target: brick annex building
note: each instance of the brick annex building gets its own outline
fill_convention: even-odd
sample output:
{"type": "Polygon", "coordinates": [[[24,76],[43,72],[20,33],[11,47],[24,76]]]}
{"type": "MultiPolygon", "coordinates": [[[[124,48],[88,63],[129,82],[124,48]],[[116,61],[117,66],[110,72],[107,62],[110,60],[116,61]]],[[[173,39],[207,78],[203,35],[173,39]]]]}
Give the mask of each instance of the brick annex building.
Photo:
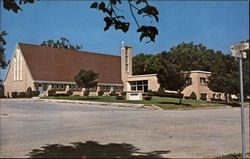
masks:
{"type": "MultiPolygon", "coordinates": [[[[25,92],[29,87],[40,92],[40,95],[46,96],[48,91],[49,90],[54,89],[58,93],[65,93],[69,90],[73,90],[73,95],[78,95],[82,96],[85,89],[77,86],[74,79],[75,75],[82,69],[89,70],[99,73],[99,78],[97,79],[98,85],[90,90],[90,95],[95,96],[99,90],[104,90],[104,95],[108,95],[112,91],[116,91],[117,93],[125,91],[133,91],[148,92],[148,90],[157,91],[160,86],[158,82],[156,74],[136,75],[132,75],[132,48],[125,46],[121,47],[121,56],[117,56],[111,55],[64,49],[54,48],[43,46],[20,43],[18,43],[15,48],[4,79],[5,95],[10,96],[12,92],[25,92]]],[[[184,96],[189,96],[192,92],[196,93],[197,99],[200,99],[201,95],[206,96],[208,100],[211,98],[224,98],[223,94],[212,92],[207,86],[208,76],[212,73],[203,71],[191,71],[190,80],[191,85],[185,88],[183,92],[184,96]]]]}

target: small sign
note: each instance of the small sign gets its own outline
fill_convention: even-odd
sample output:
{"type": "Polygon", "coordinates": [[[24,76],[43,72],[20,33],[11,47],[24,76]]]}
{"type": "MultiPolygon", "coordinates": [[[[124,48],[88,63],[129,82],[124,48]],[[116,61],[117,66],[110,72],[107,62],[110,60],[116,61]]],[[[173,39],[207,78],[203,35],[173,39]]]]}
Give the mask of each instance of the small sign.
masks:
{"type": "Polygon", "coordinates": [[[242,43],[230,46],[232,54],[232,56],[240,58],[246,58],[246,56],[247,56],[245,51],[248,50],[249,50],[249,44],[248,42],[246,43],[242,43]]]}
{"type": "Polygon", "coordinates": [[[243,52],[240,51],[236,52],[232,52],[232,56],[239,58],[241,58],[246,59],[247,57],[247,56],[246,52],[243,52]],[[241,55],[242,53],[242,57],[241,55]]]}
{"type": "Polygon", "coordinates": [[[247,41],[246,43],[242,43],[234,45],[231,46],[231,51],[234,52],[242,51],[249,50],[249,44],[247,41]]]}

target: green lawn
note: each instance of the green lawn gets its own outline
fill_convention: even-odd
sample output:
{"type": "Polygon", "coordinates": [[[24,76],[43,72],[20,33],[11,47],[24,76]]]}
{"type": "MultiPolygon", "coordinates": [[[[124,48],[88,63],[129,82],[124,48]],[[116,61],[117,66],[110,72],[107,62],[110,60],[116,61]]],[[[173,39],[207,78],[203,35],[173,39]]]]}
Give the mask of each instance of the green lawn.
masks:
{"type": "Polygon", "coordinates": [[[52,96],[48,97],[41,97],[44,99],[54,99],[73,100],[82,100],[87,101],[106,102],[126,103],[143,104],[148,105],[152,105],[152,104],[160,107],[164,109],[189,109],[205,107],[211,107],[226,106],[226,105],[218,103],[206,101],[197,100],[185,99],[182,100],[182,105],[179,105],[179,100],[178,98],[160,97],[156,97],[154,96],[151,101],[144,101],[146,100],[140,101],[134,101],[120,100],[116,100],[115,96],[92,96],[87,99],[86,97],[78,96],[61,96],[57,97],[52,96]]]}

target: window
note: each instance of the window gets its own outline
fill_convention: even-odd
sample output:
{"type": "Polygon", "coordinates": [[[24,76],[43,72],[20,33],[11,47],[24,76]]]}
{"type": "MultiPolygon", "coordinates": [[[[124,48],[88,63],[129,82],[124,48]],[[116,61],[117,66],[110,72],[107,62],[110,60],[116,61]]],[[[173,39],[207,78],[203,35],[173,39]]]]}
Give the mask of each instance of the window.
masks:
{"type": "Polygon", "coordinates": [[[148,80],[144,80],[142,81],[133,81],[129,82],[131,86],[131,90],[133,91],[137,91],[148,92],[148,80]]]}
{"type": "Polygon", "coordinates": [[[126,72],[129,72],[129,64],[126,64],[126,72]]]}
{"type": "Polygon", "coordinates": [[[17,69],[16,74],[16,80],[19,80],[20,75],[19,77],[20,71],[20,69],[19,65],[20,67],[19,63],[20,63],[19,51],[17,51],[16,56],[16,71],[17,69]]]}
{"type": "Polygon", "coordinates": [[[97,87],[92,87],[94,88],[88,88],[90,89],[88,90],[93,92],[97,90],[97,87]]]}
{"type": "Polygon", "coordinates": [[[22,80],[22,62],[23,62],[20,51],[18,50],[17,50],[15,55],[13,59],[14,75],[14,79],[13,79],[14,81],[21,80],[22,80]]]}
{"type": "Polygon", "coordinates": [[[109,92],[111,88],[111,86],[100,86],[100,90],[101,90],[105,92],[109,92]]]}
{"type": "Polygon", "coordinates": [[[216,98],[216,94],[213,94],[213,98],[216,98]]]}
{"type": "Polygon", "coordinates": [[[218,99],[221,99],[221,94],[218,94],[218,99]]]}
{"type": "Polygon", "coordinates": [[[207,79],[203,77],[200,77],[200,84],[207,84],[207,79]]]}
{"type": "Polygon", "coordinates": [[[19,55],[20,57],[20,80],[22,80],[22,66],[23,60],[21,56],[21,54],[19,55]]]}
{"type": "Polygon", "coordinates": [[[201,93],[200,95],[200,99],[203,100],[207,100],[207,93],[201,93]]]}
{"type": "Polygon", "coordinates": [[[128,50],[126,47],[125,52],[125,68],[126,72],[129,72],[129,57],[128,50]]]}
{"type": "Polygon", "coordinates": [[[13,67],[14,65],[14,81],[16,81],[16,58],[15,56],[13,60],[14,63],[13,67]]]}
{"type": "Polygon", "coordinates": [[[136,91],[136,86],[131,86],[131,90],[134,91],[136,91]]]}
{"type": "Polygon", "coordinates": [[[137,86],[137,90],[141,91],[142,90],[142,86],[137,86]]]}
{"type": "Polygon", "coordinates": [[[122,91],[122,86],[113,86],[113,91],[122,91]]]}
{"type": "Polygon", "coordinates": [[[188,78],[186,82],[187,85],[192,85],[192,78],[188,78]]]}

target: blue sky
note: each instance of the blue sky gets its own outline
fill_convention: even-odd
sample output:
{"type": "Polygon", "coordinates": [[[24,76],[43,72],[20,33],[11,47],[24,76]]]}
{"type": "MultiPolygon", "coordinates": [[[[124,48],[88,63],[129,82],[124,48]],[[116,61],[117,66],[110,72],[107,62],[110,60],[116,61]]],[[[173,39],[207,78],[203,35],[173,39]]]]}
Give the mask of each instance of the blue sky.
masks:
{"type": "MultiPolygon", "coordinates": [[[[192,41],[197,44],[202,43],[208,48],[221,51],[226,54],[230,54],[229,46],[233,44],[238,43],[243,40],[249,39],[249,8],[248,1],[157,1],[148,1],[157,8],[160,13],[159,18],[159,23],[153,23],[158,27],[159,33],[155,43],[147,43],[139,41],[139,35],[136,31],[136,26],[129,13],[126,9],[127,5],[126,1],[119,7],[120,13],[126,15],[131,23],[130,30],[126,33],[112,29],[105,32],[103,29],[105,24],[103,20],[104,14],[94,9],[90,9],[89,6],[93,1],[41,1],[28,5],[22,5],[23,10],[17,14],[1,8],[1,30],[8,31],[6,50],[7,61],[11,56],[16,43],[19,42],[35,44],[40,44],[42,41],[51,39],[55,40],[61,37],[66,37],[74,44],[83,44],[83,51],[96,52],[115,55],[120,55],[121,40],[125,41],[125,45],[133,46],[133,56],[141,52],[151,54],[155,54],[164,51],[168,51],[171,47],[179,44],[182,42],[188,42],[192,41]]],[[[139,18],[139,22],[148,24],[150,19],[146,18],[139,18]]]]}

